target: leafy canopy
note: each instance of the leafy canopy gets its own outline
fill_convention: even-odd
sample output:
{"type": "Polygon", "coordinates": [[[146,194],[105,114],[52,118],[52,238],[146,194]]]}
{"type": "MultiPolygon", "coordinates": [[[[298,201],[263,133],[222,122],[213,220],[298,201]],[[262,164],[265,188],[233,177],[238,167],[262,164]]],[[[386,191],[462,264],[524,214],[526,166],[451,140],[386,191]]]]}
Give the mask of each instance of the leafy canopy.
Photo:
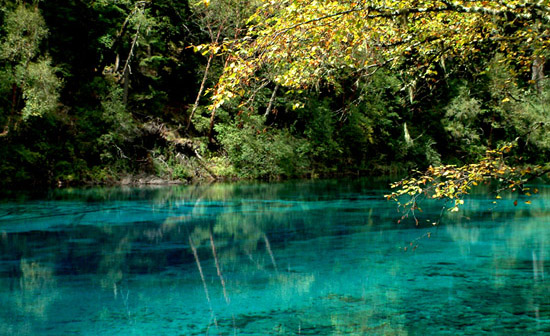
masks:
{"type": "MultiPolygon", "coordinates": [[[[369,75],[381,66],[387,65],[399,70],[412,81],[419,77],[428,79],[437,74],[436,64],[441,64],[450,59],[456,62],[466,62],[483,48],[501,51],[507,55],[506,62],[511,62],[527,70],[536,58],[546,54],[550,42],[549,36],[550,10],[547,0],[534,2],[521,0],[507,1],[394,0],[320,1],[298,0],[273,1],[266,0],[248,21],[250,27],[245,37],[237,41],[229,41],[223,46],[229,61],[215,89],[213,106],[218,106],[235,97],[241,97],[266,81],[297,91],[327,85],[338,88],[338,80],[343,74],[359,76],[369,75]]],[[[219,45],[212,45],[215,51],[219,52],[219,45]]]]}
{"type": "MultiPolygon", "coordinates": [[[[25,105],[21,112],[22,119],[27,119],[32,116],[41,116],[54,110],[57,106],[60,87],[62,83],[55,73],[57,69],[51,65],[49,57],[40,56],[40,45],[47,36],[48,32],[45,22],[37,7],[32,8],[20,3],[14,10],[7,13],[4,25],[5,35],[0,40],[0,62],[5,64],[5,68],[0,70],[0,76],[5,78],[13,85],[21,90],[25,105]]],[[[16,108],[17,99],[14,92],[12,111],[16,108]]]]}
{"type": "MultiPolygon", "coordinates": [[[[496,52],[504,56],[498,62],[515,71],[530,72],[547,56],[550,43],[550,8],[548,0],[536,1],[515,0],[511,1],[392,0],[320,1],[293,0],[277,1],[266,0],[248,20],[249,28],[245,38],[226,42],[223,48],[228,61],[214,91],[212,109],[232,100],[240,101],[242,105],[250,101],[242,97],[254,96],[254,91],[270,82],[296,93],[322,87],[328,87],[338,92],[343,78],[359,78],[372,75],[382,67],[388,67],[401,76],[409,87],[414,87],[416,82],[432,83],[447,70],[446,62],[459,67],[482,57],[490,60],[496,52]]],[[[451,199],[454,203],[449,209],[456,211],[472,187],[489,179],[500,181],[507,188],[526,191],[522,184],[528,179],[544,173],[546,169],[539,167],[523,170],[509,166],[503,156],[512,148],[506,145],[496,150],[488,150],[486,156],[476,163],[460,167],[450,165],[433,168],[415,178],[400,181],[394,185],[396,191],[387,198],[398,200],[406,194],[409,198],[403,206],[414,213],[419,199],[423,197],[451,199]]],[[[453,124],[462,117],[450,109],[447,116],[447,127],[454,129],[453,124]]],[[[471,119],[482,111],[476,100],[471,100],[471,119]]],[[[220,52],[220,45],[210,45],[211,51],[220,52]]]]}

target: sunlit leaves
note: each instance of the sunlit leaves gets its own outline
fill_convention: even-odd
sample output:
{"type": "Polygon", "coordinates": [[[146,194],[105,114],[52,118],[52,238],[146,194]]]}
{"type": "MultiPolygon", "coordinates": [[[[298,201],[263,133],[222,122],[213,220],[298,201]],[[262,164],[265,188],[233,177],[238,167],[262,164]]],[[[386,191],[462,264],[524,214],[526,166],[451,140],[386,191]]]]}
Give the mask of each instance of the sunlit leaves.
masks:
{"type": "Polygon", "coordinates": [[[37,9],[33,10],[22,4],[12,12],[8,13],[5,19],[4,27],[6,34],[2,40],[0,54],[0,59],[6,59],[10,61],[19,62],[23,63],[28,62],[37,55],[40,42],[47,36],[48,32],[44,20],[37,9]]]}
{"type": "MultiPolygon", "coordinates": [[[[464,204],[464,196],[469,194],[473,187],[492,180],[498,181],[501,185],[497,190],[496,199],[503,198],[497,193],[504,190],[521,191],[526,196],[530,196],[530,188],[524,187],[524,183],[534,176],[540,176],[547,171],[540,166],[521,168],[508,166],[504,157],[512,148],[512,144],[506,144],[495,150],[488,150],[484,158],[477,163],[462,166],[448,165],[436,167],[430,167],[423,173],[418,172],[418,176],[409,178],[393,183],[391,187],[396,190],[385,196],[388,200],[395,200],[407,213],[417,210],[419,201],[426,198],[450,200],[452,204],[447,210],[454,212],[459,211],[460,206],[464,204]]],[[[516,200],[513,205],[518,205],[516,200]]],[[[530,200],[525,203],[530,205],[530,200]]]]}
{"type": "Polygon", "coordinates": [[[249,29],[246,37],[238,41],[231,41],[230,61],[218,83],[214,97],[214,105],[218,106],[227,100],[241,95],[241,86],[247,92],[253,88],[259,77],[267,78],[279,85],[293,89],[315,88],[321,85],[328,85],[338,89],[338,80],[343,72],[353,72],[358,76],[365,76],[381,65],[400,67],[408,60],[412,61],[406,73],[429,80],[439,74],[432,65],[445,58],[450,58],[467,63],[472,56],[479,52],[482,45],[505,52],[509,63],[516,62],[525,69],[529,69],[534,57],[548,47],[548,25],[550,8],[545,4],[533,4],[521,1],[447,1],[419,0],[395,1],[388,0],[372,1],[318,1],[290,0],[279,2],[265,0],[256,13],[248,19],[249,29]]]}
{"type": "Polygon", "coordinates": [[[56,69],[51,66],[49,59],[41,59],[36,62],[31,62],[26,68],[18,67],[23,72],[18,76],[19,81],[25,101],[25,106],[22,111],[22,118],[26,119],[32,116],[40,116],[46,113],[54,111],[57,107],[59,95],[59,90],[61,86],[61,81],[55,74],[56,69]]]}

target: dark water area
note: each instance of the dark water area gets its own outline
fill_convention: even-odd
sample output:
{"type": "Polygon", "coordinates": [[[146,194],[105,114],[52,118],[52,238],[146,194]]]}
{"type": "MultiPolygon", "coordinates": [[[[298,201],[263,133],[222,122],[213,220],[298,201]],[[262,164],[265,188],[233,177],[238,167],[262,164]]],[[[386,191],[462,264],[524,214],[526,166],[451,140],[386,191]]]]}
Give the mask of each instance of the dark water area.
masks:
{"type": "Polygon", "coordinates": [[[539,194],[530,198],[507,194],[495,204],[492,195],[482,191],[469,197],[459,213],[445,212],[439,226],[430,224],[439,219],[442,203],[424,203],[417,227],[412,219],[400,222],[395,203],[384,200],[387,185],[365,180],[324,181],[265,184],[217,184],[210,186],[180,186],[149,188],[115,188],[71,189],[52,192],[45,197],[22,198],[0,202],[0,335],[387,335],[550,335],[550,188],[541,184],[539,194]]]}

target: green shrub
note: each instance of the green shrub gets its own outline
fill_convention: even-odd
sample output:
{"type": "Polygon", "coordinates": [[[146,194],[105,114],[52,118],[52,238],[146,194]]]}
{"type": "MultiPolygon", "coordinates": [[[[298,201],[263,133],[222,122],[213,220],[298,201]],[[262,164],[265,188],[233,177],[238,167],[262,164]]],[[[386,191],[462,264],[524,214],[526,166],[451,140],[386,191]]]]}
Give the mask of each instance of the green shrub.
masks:
{"type": "Polygon", "coordinates": [[[305,141],[291,135],[289,131],[271,128],[264,126],[264,118],[260,116],[253,116],[240,123],[217,125],[218,139],[232,164],[236,169],[238,176],[246,178],[260,178],[271,179],[281,177],[290,177],[305,174],[309,165],[306,155],[308,147],[305,141]]]}

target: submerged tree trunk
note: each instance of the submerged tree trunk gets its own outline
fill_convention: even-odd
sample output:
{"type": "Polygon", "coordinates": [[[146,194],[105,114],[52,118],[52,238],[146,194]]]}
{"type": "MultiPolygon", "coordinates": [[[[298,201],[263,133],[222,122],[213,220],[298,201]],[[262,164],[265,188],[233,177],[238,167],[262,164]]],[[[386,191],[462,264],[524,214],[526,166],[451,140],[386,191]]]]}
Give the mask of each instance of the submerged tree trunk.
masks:
{"type": "Polygon", "coordinates": [[[210,226],[210,230],[209,235],[212,252],[214,259],[218,277],[219,277],[221,285],[222,285],[223,293],[226,303],[229,304],[230,300],[226,290],[225,280],[224,280],[220,264],[218,259],[215,245],[213,237],[212,229],[210,226]]]}
{"type": "Polygon", "coordinates": [[[199,273],[202,282],[205,295],[209,309],[211,314],[211,318],[214,322],[215,326],[218,327],[217,318],[214,312],[210,298],[208,288],[202,268],[200,260],[198,254],[197,249],[194,244],[192,239],[190,235],[189,237],[189,243],[192,250],[193,254],[199,273]]]}

